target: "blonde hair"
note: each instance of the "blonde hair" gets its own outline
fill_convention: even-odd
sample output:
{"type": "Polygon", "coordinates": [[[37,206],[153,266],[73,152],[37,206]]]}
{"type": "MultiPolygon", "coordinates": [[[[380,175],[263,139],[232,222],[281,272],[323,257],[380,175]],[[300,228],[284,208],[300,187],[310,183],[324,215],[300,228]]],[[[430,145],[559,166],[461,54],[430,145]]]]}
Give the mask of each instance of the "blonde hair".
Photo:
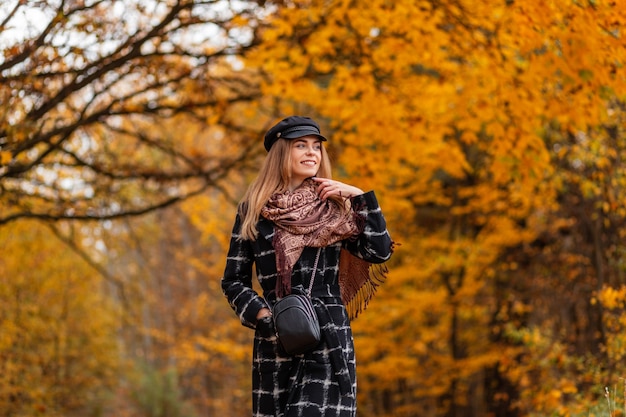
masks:
{"type": "MultiPolygon", "coordinates": [[[[271,147],[262,165],[259,173],[255,180],[251,183],[243,197],[239,207],[242,223],[240,239],[255,240],[258,234],[257,225],[262,209],[273,194],[286,191],[289,186],[291,178],[291,140],[278,139],[271,147]]],[[[330,158],[322,144],[320,166],[316,176],[322,178],[332,178],[330,158]]],[[[344,206],[343,201],[340,206],[344,206]]]]}

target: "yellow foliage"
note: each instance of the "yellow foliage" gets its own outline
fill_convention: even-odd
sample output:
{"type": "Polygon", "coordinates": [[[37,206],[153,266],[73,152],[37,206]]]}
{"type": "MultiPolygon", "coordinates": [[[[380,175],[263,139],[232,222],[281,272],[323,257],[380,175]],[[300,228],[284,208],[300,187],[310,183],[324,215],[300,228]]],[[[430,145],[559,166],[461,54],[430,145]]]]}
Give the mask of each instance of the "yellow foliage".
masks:
{"type": "Polygon", "coordinates": [[[598,298],[604,307],[611,310],[616,309],[623,309],[626,301],[626,286],[619,287],[621,288],[606,287],[601,290],[598,295],[598,298]]]}
{"type": "Polygon", "coordinates": [[[26,222],[4,227],[0,232],[0,252],[12,255],[0,257],[0,350],[2,357],[0,377],[0,409],[12,415],[29,416],[41,415],[40,410],[49,410],[46,415],[55,416],[70,415],[78,410],[95,410],[103,408],[105,396],[113,391],[118,380],[121,362],[116,335],[119,318],[118,311],[99,290],[104,283],[96,273],[42,226],[35,223],[26,222]]]}

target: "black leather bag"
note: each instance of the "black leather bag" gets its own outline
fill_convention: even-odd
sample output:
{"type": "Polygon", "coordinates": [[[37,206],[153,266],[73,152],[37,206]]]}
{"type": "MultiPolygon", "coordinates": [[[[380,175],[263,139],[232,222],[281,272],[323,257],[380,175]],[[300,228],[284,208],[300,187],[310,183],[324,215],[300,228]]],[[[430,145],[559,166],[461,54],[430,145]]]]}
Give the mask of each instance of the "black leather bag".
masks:
{"type": "Polygon", "coordinates": [[[319,321],[310,297],[315,276],[320,253],[320,248],[318,250],[307,295],[297,294],[291,294],[282,298],[275,303],[272,310],[274,325],[279,342],[287,354],[292,355],[296,355],[308,352],[317,346],[321,338],[321,331],[319,321]]]}
{"type": "Polygon", "coordinates": [[[274,306],[273,313],[274,323],[278,339],[286,353],[292,355],[296,355],[304,353],[314,348],[319,343],[321,335],[319,322],[310,298],[308,296],[297,294],[291,294],[276,302],[274,306]]]}

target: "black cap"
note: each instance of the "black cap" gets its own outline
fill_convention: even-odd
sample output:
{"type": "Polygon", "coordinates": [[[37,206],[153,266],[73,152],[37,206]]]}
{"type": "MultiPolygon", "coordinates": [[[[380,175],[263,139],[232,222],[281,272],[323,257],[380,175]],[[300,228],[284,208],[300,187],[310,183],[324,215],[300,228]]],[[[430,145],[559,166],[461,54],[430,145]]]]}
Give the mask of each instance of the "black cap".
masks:
{"type": "Polygon", "coordinates": [[[287,139],[293,139],[308,136],[315,136],[324,141],[328,140],[321,134],[319,125],[312,118],[301,116],[291,116],[282,120],[267,131],[264,140],[264,146],[267,151],[269,151],[273,144],[280,138],[287,139]]]}

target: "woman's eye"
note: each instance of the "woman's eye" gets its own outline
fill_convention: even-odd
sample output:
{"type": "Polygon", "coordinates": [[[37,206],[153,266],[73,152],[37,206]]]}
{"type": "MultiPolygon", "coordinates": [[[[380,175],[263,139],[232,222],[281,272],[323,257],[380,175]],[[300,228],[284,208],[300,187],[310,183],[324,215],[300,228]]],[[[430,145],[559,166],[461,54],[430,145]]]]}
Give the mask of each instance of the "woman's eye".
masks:
{"type": "MultiPolygon", "coordinates": [[[[309,145],[305,143],[295,143],[294,146],[298,149],[305,149],[309,147],[309,145]]],[[[320,145],[322,144],[314,144],[316,145],[312,145],[312,149],[316,151],[320,151],[322,146],[320,145]]]]}

